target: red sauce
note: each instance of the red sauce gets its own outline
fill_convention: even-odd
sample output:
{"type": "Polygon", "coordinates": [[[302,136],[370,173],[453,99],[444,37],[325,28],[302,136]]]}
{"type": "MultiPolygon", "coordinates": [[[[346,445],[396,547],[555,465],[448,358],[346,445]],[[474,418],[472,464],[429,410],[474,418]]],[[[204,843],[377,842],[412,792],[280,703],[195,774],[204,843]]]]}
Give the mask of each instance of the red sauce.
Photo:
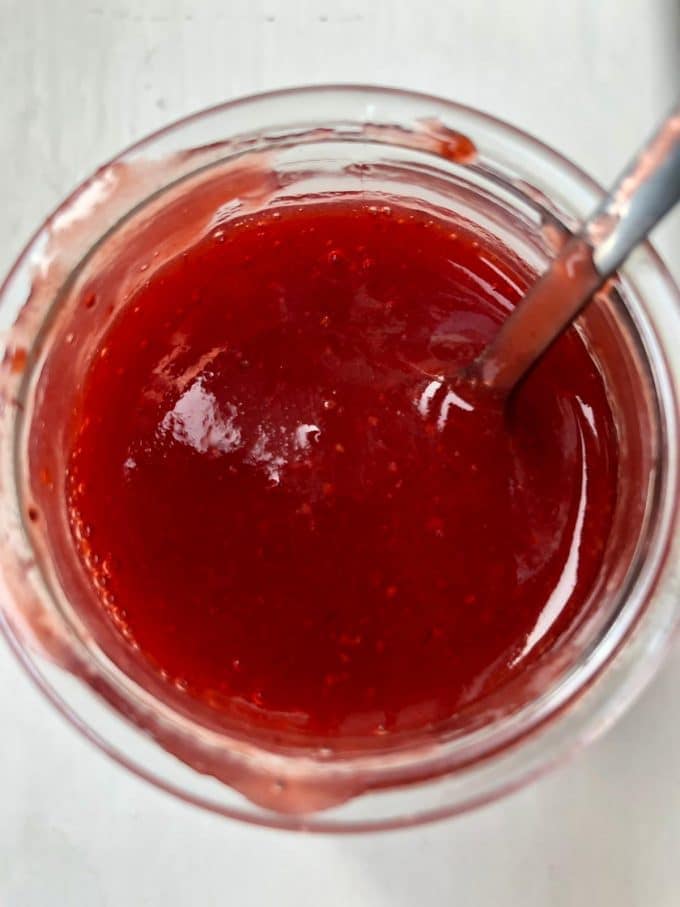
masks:
{"type": "MultiPolygon", "coordinates": [[[[425,728],[485,699],[561,640],[581,613],[599,568],[616,495],[617,447],[602,379],[577,333],[570,329],[543,358],[506,411],[492,399],[470,401],[437,380],[438,370],[469,362],[491,337],[532,278],[500,244],[428,214],[369,199],[349,199],[288,206],[229,222],[156,271],[114,319],[87,373],[76,411],[67,487],[72,529],[98,599],[122,635],[173,686],[226,716],[248,715],[252,724],[335,738],[425,728]]],[[[95,307],[121,302],[97,298],[95,307]]]]}

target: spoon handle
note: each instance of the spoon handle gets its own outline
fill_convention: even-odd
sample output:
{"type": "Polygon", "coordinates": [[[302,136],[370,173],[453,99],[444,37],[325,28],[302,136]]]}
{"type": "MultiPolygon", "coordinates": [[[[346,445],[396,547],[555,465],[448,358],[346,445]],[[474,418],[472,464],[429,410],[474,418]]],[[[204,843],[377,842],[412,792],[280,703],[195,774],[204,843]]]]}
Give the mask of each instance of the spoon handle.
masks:
{"type": "Polygon", "coordinates": [[[569,325],[590,300],[593,294],[620,265],[631,251],[680,199],[680,102],[617,180],[614,187],[576,235],[571,238],[544,274],[537,280],[504,323],[496,336],[466,371],[466,378],[479,382],[501,395],[507,395],[549,346],[569,325]]]}
{"type": "Polygon", "coordinates": [[[622,263],[630,252],[680,199],[680,100],[668,117],[621,175],[613,188],[585,225],[583,233],[593,247],[593,261],[598,272],[605,278],[611,275],[622,263]]]}

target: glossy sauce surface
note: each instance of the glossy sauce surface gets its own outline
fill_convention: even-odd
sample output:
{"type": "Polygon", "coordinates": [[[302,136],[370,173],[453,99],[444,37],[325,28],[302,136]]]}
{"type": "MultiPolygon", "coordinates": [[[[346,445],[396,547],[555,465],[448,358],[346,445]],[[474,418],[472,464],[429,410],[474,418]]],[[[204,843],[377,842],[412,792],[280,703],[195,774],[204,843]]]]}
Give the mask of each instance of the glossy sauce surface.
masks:
{"type": "MultiPolygon", "coordinates": [[[[347,199],[284,207],[225,223],[192,248],[161,267],[119,312],[89,368],[75,415],[74,438],[66,484],[72,531],[98,601],[130,646],[181,694],[224,714],[267,728],[325,737],[376,735],[427,727],[483,700],[561,639],[581,610],[598,571],[615,504],[617,451],[611,415],[601,377],[575,330],[562,337],[530,376],[508,413],[493,400],[469,399],[437,378],[443,365],[469,362],[494,333],[530,280],[524,268],[496,243],[431,215],[373,199],[347,199]]],[[[102,307],[121,300],[87,299],[82,303],[102,307]]]]}

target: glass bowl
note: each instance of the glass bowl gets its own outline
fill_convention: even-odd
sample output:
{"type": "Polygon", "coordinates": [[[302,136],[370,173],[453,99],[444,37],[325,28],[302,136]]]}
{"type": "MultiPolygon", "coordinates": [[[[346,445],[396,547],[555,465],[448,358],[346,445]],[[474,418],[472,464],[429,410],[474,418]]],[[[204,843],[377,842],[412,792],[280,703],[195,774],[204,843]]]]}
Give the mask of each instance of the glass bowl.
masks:
{"type": "Polygon", "coordinates": [[[464,218],[507,245],[530,270],[540,271],[602,196],[600,188],[568,161],[527,135],[480,112],[438,98],[396,90],[356,86],[322,86],[269,93],[231,102],[192,116],[141,141],[98,170],[55,211],[29,242],[0,289],[0,319],[6,330],[0,388],[0,620],[11,647],[45,694],[94,743],[137,774],[190,802],[234,818],[281,828],[348,831],[401,827],[464,811],[515,789],[582,747],[616,718],[652,676],[679,623],[678,428],[680,305],[679,292],[650,246],[641,246],[576,325],[602,373],[616,421],[620,448],[619,498],[600,573],[581,617],[563,642],[487,705],[483,720],[457,720],[423,735],[352,750],[262,744],[253,737],[214,726],[158,692],[116,646],[112,627],[83,620],[77,571],[62,568],[73,557],[64,502],[57,479],[66,464],[64,438],[31,433],[49,407],[65,424],[69,409],[68,393],[107,325],[92,319],[84,331],[75,306],[81,289],[99,268],[113,268],[124,296],[182,246],[235,215],[302,196],[365,193],[464,218]],[[165,218],[192,191],[192,205],[181,230],[168,231],[165,218]],[[140,248],[157,250],[152,261],[138,257],[140,248]],[[55,371],[65,392],[53,392],[55,371]]]}

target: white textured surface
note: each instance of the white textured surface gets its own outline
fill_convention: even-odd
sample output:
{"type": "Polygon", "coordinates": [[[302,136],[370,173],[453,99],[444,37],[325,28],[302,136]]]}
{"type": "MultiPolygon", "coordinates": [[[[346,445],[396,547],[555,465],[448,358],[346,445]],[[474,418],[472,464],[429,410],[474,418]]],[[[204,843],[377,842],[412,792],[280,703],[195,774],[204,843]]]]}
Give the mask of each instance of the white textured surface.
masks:
{"type": "MultiPolygon", "coordinates": [[[[629,151],[669,104],[680,85],[680,7],[677,0],[514,0],[417,0],[194,0],[0,0],[0,271],[4,271],[42,215],[99,162],[150,130],[196,109],[236,95],[289,84],[325,81],[371,81],[443,93],[514,121],[564,151],[603,182],[611,179],[629,151]]],[[[677,649],[654,684],[612,732],[573,763],[531,787],[478,813],[424,829],[362,838],[315,838],[250,829],[194,810],[130,777],[79,737],[42,699],[0,644],[0,904],[4,907],[69,907],[263,905],[397,907],[414,905],[678,907],[680,896],[680,654],[677,649]]],[[[680,216],[676,213],[658,233],[658,245],[680,279],[680,216]]]]}

